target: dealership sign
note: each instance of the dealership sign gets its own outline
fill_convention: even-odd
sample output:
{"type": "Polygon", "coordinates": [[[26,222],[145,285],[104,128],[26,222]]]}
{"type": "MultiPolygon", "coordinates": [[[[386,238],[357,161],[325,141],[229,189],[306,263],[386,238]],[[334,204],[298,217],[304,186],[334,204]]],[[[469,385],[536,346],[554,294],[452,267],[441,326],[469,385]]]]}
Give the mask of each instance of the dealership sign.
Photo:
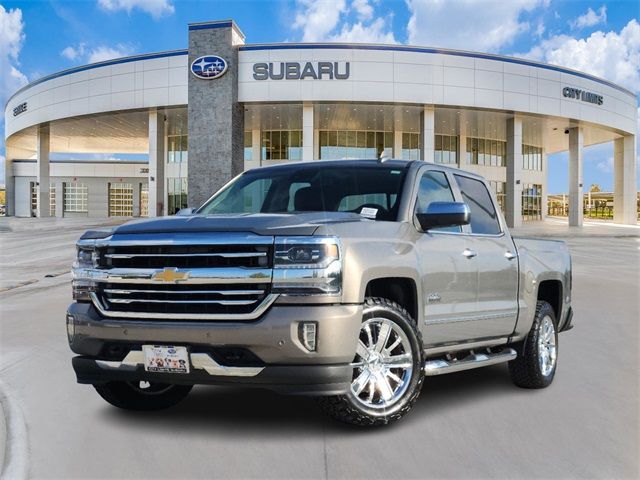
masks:
{"type": "Polygon", "coordinates": [[[598,94],[575,88],[571,87],[564,87],[562,91],[564,97],[571,98],[598,105],[603,105],[603,96],[598,94]]]}
{"type": "Polygon", "coordinates": [[[348,79],[350,75],[350,62],[309,62],[304,63],[296,62],[270,62],[268,63],[255,63],[253,66],[253,78],[256,80],[301,80],[309,79],[318,80],[327,79],[331,80],[335,79],[340,80],[348,79]]]}
{"type": "Polygon", "coordinates": [[[226,61],[221,57],[213,55],[207,55],[196,58],[192,63],[190,69],[194,76],[203,79],[213,79],[221,77],[227,71],[228,65],[226,61]]]}

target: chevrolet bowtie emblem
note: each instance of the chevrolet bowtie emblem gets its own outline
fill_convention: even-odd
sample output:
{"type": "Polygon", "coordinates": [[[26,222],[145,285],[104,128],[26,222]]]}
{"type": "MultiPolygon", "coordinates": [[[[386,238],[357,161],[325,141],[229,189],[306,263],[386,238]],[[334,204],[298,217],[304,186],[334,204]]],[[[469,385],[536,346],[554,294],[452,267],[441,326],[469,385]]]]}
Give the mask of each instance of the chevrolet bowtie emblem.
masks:
{"type": "Polygon", "coordinates": [[[164,270],[154,273],[151,280],[158,281],[169,283],[176,283],[187,280],[189,277],[189,271],[184,271],[180,272],[175,268],[164,268],[164,270]]]}

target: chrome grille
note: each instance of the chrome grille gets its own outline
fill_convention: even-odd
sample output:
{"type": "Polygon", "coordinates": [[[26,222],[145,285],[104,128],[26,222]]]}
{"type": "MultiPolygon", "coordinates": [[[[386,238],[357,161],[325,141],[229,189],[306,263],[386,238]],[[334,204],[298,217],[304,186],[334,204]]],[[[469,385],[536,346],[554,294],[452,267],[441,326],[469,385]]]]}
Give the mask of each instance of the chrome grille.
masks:
{"type": "Polygon", "coordinates": [[[115,235],[96,247],[98,255],[95,273],[96,288],[91,297],[96,307],[105,317],[183,320],[248,320],[258,318],[278,297],[271,293],[273,250],[273,238],[246,233],[232,233],[198,232],[194,233],[173,233],[127,234],[115,235]]]}
{"type": "Polygon", "coordinates": [[[270,284],[233,284],[229,285],[213,284],[163,285],[132,283],[105,283],[98,288],[97,293],[105,307],[111,312],[131,312],[155,314],[246,314],[252,312],[265,298],[269,291],[270,284]]]}

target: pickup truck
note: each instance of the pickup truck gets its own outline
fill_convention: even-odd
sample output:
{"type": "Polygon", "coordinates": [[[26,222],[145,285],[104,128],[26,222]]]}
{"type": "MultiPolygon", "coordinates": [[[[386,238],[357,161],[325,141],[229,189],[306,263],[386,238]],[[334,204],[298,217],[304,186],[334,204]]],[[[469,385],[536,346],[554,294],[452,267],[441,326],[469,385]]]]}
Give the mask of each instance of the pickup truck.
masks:
{"type": "Polygon", "coordinates": [[[318,397],[320,407],[337,420],[363,426],[383,425],[403,417],[417,401],[425,377],[505,362],[515,385],[525,388],[547,388],[557,371],[558,333],[572,328],[571,261],[566,244],[560,241],[511,237],[488,182],[475,174],[426,162],[381,159],[302,162],[251,169],[236,177],[196,210],[188,209],[175,216],[132,221],[110,229],[87,231],[78,242],[72,282],[74,300],[66,314],[67,333],[78,383],[91,384],[108,403],[124,409],[146,410],[166,408],[180,402],[196,384],[238,384],[318,397]]]}

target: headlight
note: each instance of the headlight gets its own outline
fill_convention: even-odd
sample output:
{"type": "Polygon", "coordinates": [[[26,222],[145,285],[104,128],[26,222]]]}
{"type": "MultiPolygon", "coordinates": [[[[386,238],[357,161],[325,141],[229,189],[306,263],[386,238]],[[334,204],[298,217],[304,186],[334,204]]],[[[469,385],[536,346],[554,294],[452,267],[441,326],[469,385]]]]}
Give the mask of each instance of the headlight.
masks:
{"type": "Polygon", "coordinates": [[[89,245],[77,244],[77,256],[72,269],[72,287],[73,299],[79,301],[91,301],[90,294],[94,290],[95,283],[92,279],[92,270],[98,265],[98,255],[93,245],[89,245]]]}
{"type": "Polygon", "coordinates": [[[342,267],[339,240],[335,237],[276,237],[275,246],[273,281],[273,291],[279,293],[290,296],[309,295],[337,295],[341,293],[342,277],[342,267]]]}

